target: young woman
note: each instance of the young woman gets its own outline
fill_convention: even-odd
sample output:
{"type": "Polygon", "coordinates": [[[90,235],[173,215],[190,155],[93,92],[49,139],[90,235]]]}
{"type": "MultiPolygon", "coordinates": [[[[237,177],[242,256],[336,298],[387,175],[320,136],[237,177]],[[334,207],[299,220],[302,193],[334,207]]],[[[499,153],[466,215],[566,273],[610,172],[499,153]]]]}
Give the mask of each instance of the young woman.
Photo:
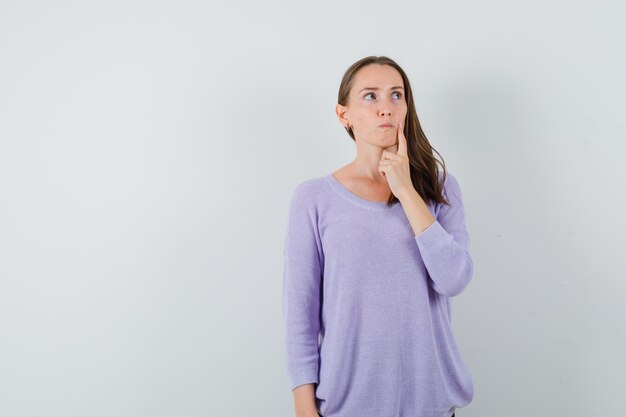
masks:
{"type": "Polygon", "coordinates": [[[294,191],[290,205],[284,251],[283,307],[286,335],[286,363],[298,417],[449,417],[472,401],[474,390],[472,377],[459,354],[451,328],[451,298],[460,294],[470,282],[473,272],[460,185],[453,175],[437,168],[435,153],[420,127],[408,78],[398,64],[389,58],[370,56],[355,62],[345,73],[340,86],[336,111],[338,118],[356,144],[356,157],[351,163],[331,173],[301,182],[294,191]]]}

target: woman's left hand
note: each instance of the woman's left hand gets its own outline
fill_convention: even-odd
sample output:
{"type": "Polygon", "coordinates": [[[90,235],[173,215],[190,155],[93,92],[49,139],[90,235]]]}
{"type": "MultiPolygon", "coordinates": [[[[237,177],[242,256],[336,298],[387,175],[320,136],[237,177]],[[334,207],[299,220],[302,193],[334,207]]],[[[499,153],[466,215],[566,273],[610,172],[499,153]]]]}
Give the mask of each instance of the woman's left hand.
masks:
{"type": "Polygon", "coordinates": [[[407,140],[403,133],[403,125],[398,122],[397,131],[397,145],[398,143],[397,153],[392,151],[384,150],[380,162],[378,169],[382,176],[386,178],[392,193],[399,199],[412,190],[414,190],[410,175],[410,167],[407,152],[407,140]]]}

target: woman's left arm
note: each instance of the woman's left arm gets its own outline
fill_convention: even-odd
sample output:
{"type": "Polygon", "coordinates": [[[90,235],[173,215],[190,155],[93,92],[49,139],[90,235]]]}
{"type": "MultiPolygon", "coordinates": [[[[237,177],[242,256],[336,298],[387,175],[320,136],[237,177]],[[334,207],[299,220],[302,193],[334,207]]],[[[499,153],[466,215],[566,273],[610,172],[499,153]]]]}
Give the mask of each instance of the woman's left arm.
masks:
{"type": "Polygon", "coordinates": [[[447,172],[444,191],[450,206],[446,205],[441,206],[435,220],[424,201],[415,190],[405,193],[400,200],[415,235],[415,239],[431,280],[431,284],[434,290],[443,295],[451,297],[459,294],[468,286],[473,274],[473,263],[469,250],[469,236],[465,223],[465,214],[460,186],[455,177],[447,172]]]}
{"type": "Polygon", "coordinates": [[[455,177],[447,172],[444,187],[444,194],[450,205],[441,205],[436,218],[431,214],[429,208],[412,185],[404,126],[400,123],[397,128],[397,151],[384,149],[378,170],[387,180],[392,192],[400,201],[415,235],[415,239],[431,280],[431,284],[434,290],[443,295],[451,297],[460,294],[470,282],[473,272],[473,264],[469,251],[469,237],[466,229],[463,203],[460,187],[455,177]]]}

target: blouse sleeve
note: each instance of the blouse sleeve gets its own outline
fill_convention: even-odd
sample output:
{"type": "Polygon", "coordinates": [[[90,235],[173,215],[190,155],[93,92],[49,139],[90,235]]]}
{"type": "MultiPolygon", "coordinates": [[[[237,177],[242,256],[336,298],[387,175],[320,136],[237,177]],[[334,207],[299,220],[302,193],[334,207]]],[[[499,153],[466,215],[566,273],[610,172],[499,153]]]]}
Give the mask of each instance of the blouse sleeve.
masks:
{"type": "Polygon", "coordinates": [[[307,190],[306,184],[302,184],[295,189],[290,205],[286,231],[284,251],[283,288],[283,314],[285,330],[286,365],[292,389],[307,383],[318,383],[318,369],[319,363],[318,336],[320,328],[321,284],[323,259],[317,221],[317,211],[314,204],[313,194],[307,190]]]}
{"type": "Polygon", "coordinates": [[[458,295],[464,290],[471,280],[473,273],[473,262],[469,250],[469,236],[465,223],[465,215],[460,186],[455,177],[447,172],[444,187],[444,194],[451,206],[442,204],[437,215],[435,222],[415,237],[424,263],[428,272],[432,288],[440,294],[451,297],[458,295]]]}

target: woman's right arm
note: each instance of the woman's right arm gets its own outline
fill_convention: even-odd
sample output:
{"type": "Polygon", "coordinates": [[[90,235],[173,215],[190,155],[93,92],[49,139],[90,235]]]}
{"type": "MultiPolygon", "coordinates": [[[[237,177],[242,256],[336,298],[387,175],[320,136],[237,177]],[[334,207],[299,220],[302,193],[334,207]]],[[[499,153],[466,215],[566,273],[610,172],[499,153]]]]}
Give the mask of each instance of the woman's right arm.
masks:
{"type": "Polygon", "coordinates": [[[297,417],[319,417],[316,407],[314,389],[314,384],[304,384],[292,390],[294,399],[295,415],[297,417]]]}
{"type": "Polygon", "coordinates": [[[315,387],[319,380],[319,353],[318,339],[320,330],[321,300],[322,295],[321,290],[323,270],[323,255],[317,221],[318,213],[315,202],[315,190],[309,187],[310,182],[297,187],[292,197],[287,225],[284,253],[283,292],[283,314],[285,322],[286,364],[295,405],[296,417],[318,417],[315,398],[315,387]]]}

